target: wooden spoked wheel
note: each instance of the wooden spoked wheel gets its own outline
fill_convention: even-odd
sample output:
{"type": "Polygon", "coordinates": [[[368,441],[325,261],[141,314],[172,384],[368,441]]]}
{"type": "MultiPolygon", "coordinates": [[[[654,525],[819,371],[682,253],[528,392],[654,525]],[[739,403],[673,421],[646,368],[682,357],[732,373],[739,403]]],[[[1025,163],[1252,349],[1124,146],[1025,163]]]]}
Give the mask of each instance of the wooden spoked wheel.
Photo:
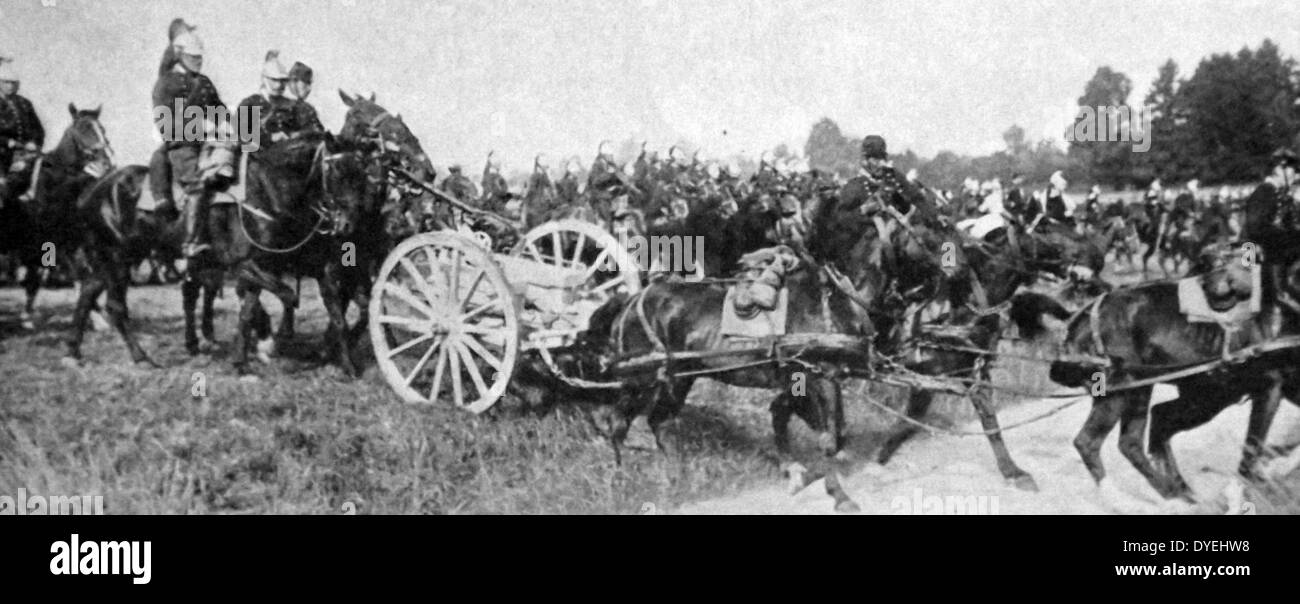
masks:
{"type": "Polygon", "coordinates": [[[641,273],[631,255],[610,233],[593,224],[577,220],[560,220],[546,223],[528,232],[510,253],[517,261],[506,265],[509,271],[527,271],[528,275],[510,275],[512,282],[526,281],[530,286],[523,297],[524,325],[544,327],[551,333],[575,332],[587,329],[587,321],[594,311],[618,293],[632,294],[641,290],[641,273]]]}
{"type": "Polygon", "coordinates": [[[372,292],[370,308],[370,332],[378,366],[387,383],[407,402],[433,403],[441,398],[471,412],[480,413],[491,407],[502,396],[514,371],[519,349],[519,303],[493,255],[467,236],[449,231],[419,234],[402,241],[385,259],[372,292]]]}

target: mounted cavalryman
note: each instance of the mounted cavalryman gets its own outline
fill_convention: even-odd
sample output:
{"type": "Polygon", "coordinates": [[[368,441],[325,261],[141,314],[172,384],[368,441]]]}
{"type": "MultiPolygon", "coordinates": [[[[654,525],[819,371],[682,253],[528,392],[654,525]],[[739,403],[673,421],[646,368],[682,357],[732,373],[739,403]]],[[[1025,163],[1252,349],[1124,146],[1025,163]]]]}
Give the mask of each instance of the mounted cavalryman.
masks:
{"type": "Polygon", "coordinates": [[[18,94],[20,79],[11,64],[12,59],[0,57],[0,205],[9,196],[17,196],[29,188],[33,162],[19,159],[21,153],[33,157],[39,153],[44,143],[44,129],[29,100],[18,94]]]}
{"type": "MultiPolygon", "coordinates": [[[[156,202],[155,209],[167,215],[169,219],[176,215],[175,201],[172,189],[172,177],[171,168],[168,158],[168,140],[163,140],[151,156],[149,178],[151,193],[156,202]]],[[[169,41],[162,55],[157,76],[161,78],[174,69],[180,58],[174,46],[176,38],[182,34],[195,30],[196,26],[189,25],[182,18],[175,18],[169,26],[169,41]]]]}
{"type": "MultiPolygon", "coordinates": [[[[195,111],[204,116],[216,111],[226,112],[226,108],[211,80],[202,73],[204,47],[194,28],[173,22],[172,56],[174,61],[170,68],[160,73],[152,94],[156,124],[163,136],[171,178],[152,184],[159,212],[165,215],[177,213],[170,191],[171,182],[178,183],[185,191],[185,236],[182,248],[185,256],[194,257],[208,247],[201,227],[206,219],[206,206],[211,195],[206,189],[199,163],[204,137],[186,136],[187,126],[179,132],[174,131],[173,120],[195,111]],[[173,116],[174,111],[181,111],[180,116],[173,116]]],[[[167,175],[167,166],[152,165],[151,175],[167,175]]]]}
{"type": "Polygon", "coordinates": [[[484,168],[481,182],[482,192],[482,208],[494,212],[502,212],[511,198],[507,182],[500,172],[501,168],[500,160],[494,158],[494,152],[489,152],[484,168]]]}
{"type": "Polygon", "coordinates": [[[289,70],[289,80],[288,87],[290,92],[297,101],[295,108],[296,112],[296,121],[300,128],[313,129],[320,131],[325,130],[318,117],[316,110],[307,100],[311,93],[313,80],[313,69],[301,62],[295,62],[289,70]]]}
{"type": "MultiPolygon", "coordinates": [[[[317,120],[312,123],[303,123],[299,120],[305,116],[300,107],[301,102],[285,95],[290,75],[279,59],[279,51],[272,50],[267,53],[262,69],[262,85],[258,92],[246,98],[240,103],[239,114],[243,120],[259,114],[260,122],[257,132],[257,145],[252,155],[257,156],[276,143],[308,133],[320,132],[324,129],[317,120]],[[253,108],[258,108],[260,114],[252,112],[253,108]]],[[[310,117],[315,118],[313,109],[310,117]]]]}

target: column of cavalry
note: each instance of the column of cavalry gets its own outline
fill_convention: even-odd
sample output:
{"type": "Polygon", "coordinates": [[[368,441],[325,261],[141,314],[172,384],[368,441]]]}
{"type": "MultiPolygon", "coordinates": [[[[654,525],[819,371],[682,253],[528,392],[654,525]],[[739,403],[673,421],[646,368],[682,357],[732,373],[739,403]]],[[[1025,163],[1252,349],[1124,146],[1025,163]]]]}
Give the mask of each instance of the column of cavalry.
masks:
{"type": "MultiPolygon", "coordinates": [[[[1035,480],[1012,460],[994,411],[990,368],[1011,323],[1025,336],[1039,333],[1044,315],[1066,320],[1068,338],[1052,366],[1053,379],[1072,387],[1099,373],[1109,380],[1076,444],[1097,481],[1106,477],[1095,449],[1117,422],[1122,425],[1121,450],[1163,496],[1191,498],[1168,452],[1168,436],[1204,422],[1243,395],[1255,405],[1241,473],[1252,477],[1279,399],[1295,400],[1291,332],[1297,270],[1291,193],[1296,155],[1277,155],[1277,183],[1262,184],[1252,195],[1240,239],[1197,253],[1190,278],[1114,289],[1100,278],[1119,231],[1072,224],[1049,200],[1047,213],[1031,221],[1013,211],[973,220],[964,206],[894,170],[881,136],[863,139],[860,174],[847,181],[762,157],[757,174],[742,182],[736,169],[669,152],[666,160],[645,151],[622,167],[602,143],[582,190],[575,160],[556,186],[539,155],[523,198],[515,200],[490,154],[481,197],[456,166],[438,188],[428,156],[402,119],[368,98],[340,92],[349,112],[338,134],[326,132],[308,103],[312,71],[299,63],[289,70],[272,50],[262,66],[262,88],[238,106],[262,111],[254,151],[243,153],[223,137],[168,138],[148,166],[117,167],[97,110],[69,106],[73,122],[53,152],[39,155],[43,137],[32,111],[6,94],[7,110],[24,127],[7,129],[4,207],[24,233],[6,240],[26,263],[46,240],[77,259],[80,292],[67,345],[69,362],[78,362],[86,319],[98,296],[136,363],[153,364],[130,330],[126,302],[130,267],[159,250],[188,257],[183,290],[187,349],[201,351],[197,330],[212,339],[213,297],[232,274],[241,306],[231,356],[236,371],[249,374],[254,340],[270,336],[270,321],[258,295],[267,290],[283,303],[279,339],[291,338],[297,294],[285,277],[315,278],[330,321],[323,354],[352,376],[361,373],[354,354],[359,334],[368,334],[380,375],[402,399],[484,412],[507,394],[525,399],[570,398],[589,405],[617,455],[634,417],[645,415],[662,449],[676,450],[669,426],[698,377],[775,391],[771,409],[776,447],[789,456],[788,419],[797,415],[816,432],[828,488],[842,510],[854,507],[834,478],[844,445],[843,379],[866,378],[909,388],[904,412],[869,401],[899,419],[876,457],[884,463],[919,429],[936,392],[970,398],[1003,477],[1019,488],[1036,489],[1035,480]],[[694,271],[673,271],[672,248],[644,255],[626,245],[634,237],[698,238],[703,252],[694,271]],[[1188,386],[1180,403],[1148,410],[1150,387],[1161,381],[1188,386]],[[1157,329],[1181,345],[1157,350],[1133,342],[1157,329]],[[1046,276],[1062,286],[1062,298],[1025,292],[1046,276]],[[1124,309],[1140,303],[1155,310],[1134,320],[1124,309]],[[1154,461],[1141,450],[1149,417],[1154,461]],[[351,327],[344,318],[350,303],[362,311],[351,327]],[[1059,299],[1084,301],[1067,309],[1059,299]]],[[[194,27],[174,22],[154,93],[155,106],[225,107],[202,69],[203,46],[194,27]]],[[[0,70],[0,85],[17,78],[0,70]]],[[[37,290],[29,283],[28,312],[37,290]]]]}

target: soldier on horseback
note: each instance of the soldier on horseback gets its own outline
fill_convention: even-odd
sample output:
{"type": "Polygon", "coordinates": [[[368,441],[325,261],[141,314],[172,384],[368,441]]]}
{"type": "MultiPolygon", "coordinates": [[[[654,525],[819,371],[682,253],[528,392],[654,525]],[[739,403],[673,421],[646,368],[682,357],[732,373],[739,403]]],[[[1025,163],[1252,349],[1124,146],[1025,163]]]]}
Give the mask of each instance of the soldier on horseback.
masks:
{"type": "Polygon", "coordinates": [[[580,186],[578,176],[580,170],[580,166],[576,157],[566,162],[565,173],[556,184],[556,193],[559,199],[559,202],[566,206],[572,207],[578,202],[580,186]]]}
{"type": "Polygon", "coordinates": [[[501,168],[500,160],[494,158],[491,151],[486,159],[481,181],[483,209],[495,212],[501,212],[512,197],[507,182],[500,172],[501,168]]]}
{"type": "Polygon", "coordinates": [[[239,115],[261,115],[257,135],[257,145],[253,153],[255,157],[264,152],[273,144],[310,133],[318,133],[324,130],[313,109],[309,111],[303,108],[306,102],[284,95],[291,75],[279,60],[279,51],[273,50],[267,53],[262,70],[262,89],[241,101],[239,115]],[[254,108],[259,110],[256,114],[254,108]]]}
{"type": "MultiPolygon", "coordinates": [[[[170,188],[173,180],[181,185],[186,193],[183,254],[191,258],[208,247],[203,238],[201,225],[206,213],[206,205],[211,195],[206,189],[199,163],[203,142],[202,137],[186,137],[184,130],[175,133],[170,122],[178,108],[183,116],[191,113],[191,109],[204,116],[215,110],[224,112],[226,108],[210,79],[202,73],[203,45],[193,28],[174,21],[171,49],[172,65],[160,74],[153,91],[154,117],[164,139],[166,162],[157,153],[150,171],[151,176],[160,175],[151,186],[161,214],[173,217],[176,213],[175,202],[172,198],[170,188]]],[[[169,60],[164,52],[164,64],[169,60]]]]}
{"type": "Polygon", "coordinates": [[[1064,177],[1062,172],[1058,170],[1052,174],[1049,180],[1049,185],[1046,191],[1044,204],[1045,218],[1053,223],[1066,226],[1073,227],[1073,220],[1067,215],[1068,207],[1064,199],[1063,195],[1068,183],[1064,177]]]}
{"type": "Polygon", "coordinates": [[[32,158],[39,153],[44,143],[44,129],[29,100],[19,95],[19,77],[10,65],[11,59],[0,57],[0,205],[9,197],[18,195],[29,188],[33,162],[22,158],[24,154],[32,158]]]}
{"type": "Polygon", "coordinates": [[[302,62],[295,62],[289,71],[289,90],[294,96],[297,101],[296,108],[296,120],[300,127],[324,131],[315,109],[307,100],[312,90],[313,70],[302,62]]]}
{"type": "Polygon", "coordinates": [[[470,179],[463,174],[462,167],[458,164],[449,166],[449,174],[440,185],[440,190],[453,198],[471,205],[475,204],[479,196],[478,189],[470,179]]]}

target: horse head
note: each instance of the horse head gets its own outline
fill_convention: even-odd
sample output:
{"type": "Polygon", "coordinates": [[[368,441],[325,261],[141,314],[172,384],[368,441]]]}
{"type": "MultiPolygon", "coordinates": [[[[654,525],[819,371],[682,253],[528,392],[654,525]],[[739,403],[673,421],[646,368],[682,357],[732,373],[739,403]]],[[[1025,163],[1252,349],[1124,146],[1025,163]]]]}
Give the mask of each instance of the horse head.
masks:
{"type": "Polygon", "coordinates": [[[358,226],[381,210],[384,178],[374,170],[375,162],[369,159],[367,154],[338,142],[331,137],[327,137],[321,144],[319,169],[321,174],[322,200],[319,208],[332,236],[345,237],[352,235],[358,226]]]}
{"type": "Polygon", "coordinates": [[[386,160],[388,167],[406,169],[422,182],[431,182],[434,174],[433,166],[417,139],[399,115],[392,114],[376,103],[374,93],[368,99],[361,96],[351,96],[341,90],[339,94],[348,109],[344,125],[339,133],[339,138],[349,144],[368,147],[386,160]]]}
{"type": "Polygon", "coordinates": [[[68,107],[73,122],[66,131],[59,144],[51,154],[53,162],[64,167],[85,172],[93,177],[98,178],[111,171],[114,165],[114,152],[103,127],[99,120],[101,108],[97,107],[92,110],[78,108],[71,102],[68,107]]]}

